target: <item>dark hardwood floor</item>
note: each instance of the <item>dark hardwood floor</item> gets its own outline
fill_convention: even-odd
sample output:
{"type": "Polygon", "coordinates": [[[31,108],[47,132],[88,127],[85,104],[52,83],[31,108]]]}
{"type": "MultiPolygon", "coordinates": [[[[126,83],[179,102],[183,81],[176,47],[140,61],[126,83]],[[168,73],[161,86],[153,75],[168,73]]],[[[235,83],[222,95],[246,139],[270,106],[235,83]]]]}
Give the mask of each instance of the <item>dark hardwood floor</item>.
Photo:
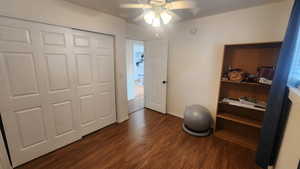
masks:
{"type": "Polygon", "coordinates": [[[119,124],[114,124],[88,136],[77,142],[51,153],[32,161],[18,168],[19,169],[260,169],[255,164],[254,159],[255,153],[249,150],[227,142],[218,139],[212,136],[203,138],[193,137],[183,132],[181,128],[182,120],[176,117],[165,115],[146,109],[132,114],[129,121],[119,124]]]}

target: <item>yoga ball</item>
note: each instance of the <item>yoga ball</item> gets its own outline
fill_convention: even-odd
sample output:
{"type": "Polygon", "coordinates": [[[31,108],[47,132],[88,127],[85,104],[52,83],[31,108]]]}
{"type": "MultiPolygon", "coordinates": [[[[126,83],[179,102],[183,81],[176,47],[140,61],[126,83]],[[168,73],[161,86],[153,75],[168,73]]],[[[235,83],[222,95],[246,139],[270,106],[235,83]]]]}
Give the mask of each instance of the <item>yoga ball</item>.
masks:
{"type": "Polygon", "coordinates": [[[210,113],[208,109],[200,105],[191,105],[186,107],[184,114],[183,126],[183,130],[188,133],[195,136],[207,136],[211,134],[212,128],[211,130],[212,124],[212,118],[210,113]]]}

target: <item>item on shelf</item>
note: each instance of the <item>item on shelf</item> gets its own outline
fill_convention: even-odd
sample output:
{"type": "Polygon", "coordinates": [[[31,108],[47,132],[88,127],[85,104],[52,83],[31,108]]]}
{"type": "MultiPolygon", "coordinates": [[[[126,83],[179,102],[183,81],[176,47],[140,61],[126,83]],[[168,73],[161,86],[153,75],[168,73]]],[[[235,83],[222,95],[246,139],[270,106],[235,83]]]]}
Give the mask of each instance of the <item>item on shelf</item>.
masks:
{"type": "Polygon", "coordinates": [[[258,81],[260,83],[271,85],[272,83],[273,78],[275,70],[275,68],[271,66],[260,66],[262,67],[258,67],[257,71],[258,81]]]}
{"type": "Polygon", "coordinates": [[[239,82],[243,81],[245,78],[246,73],[241,69],[232,69],[228,72],[228,76],[229,80],[239,82]]]}
{"type": "Polygon", "coordinates": [[[258,107],[266,108],[267,105],[266,102],[257,100],[256,98],[246,97],[243,97],[239,98],[239,101],[244,104],[252,105],[258,107]]]}
{"type": "Polygon", "coordinates": [[[242,103],[250,105],[255,105],[257,103],[257,99],[248,97],[242,97],[238,99],[240,100],[239,101],[242,103]]]}
{"type": "Polygon", "coordinates": [[[257,75],[253,74],[246,74],[246,76],[244,80],[246,82],[253,83],[257,83],[258,80],[257,75]]]}
{"type": "Polygon", "coordinates": [[[222,77],[222,80],[225,81],[229,80],[228,77],[222,77]]]}
{"type": "Polygon", "coordinates": [[[228,66],[227,69],[224,70],[222,76],[222,80],[229,80],[228,75],[228,74],[232,69],[232,67],[230,66],[228,66]]]}
{"type": "Polygon", "coordinates": [[[228,72],[226,70],[226,72],[222,74],[222,78],[220,79],[224,80],[228,80],[228,72]]]}
{"type": "Polygon", "coordinates": [[[272,85],[272,80],[269,80],[265,78],[261,77],[261,79],[260,77],[258,82],[263,84],[272,85]]]}
{"type": "Polygon", "coordinates": [[[246,104],[237,99],[227,98],[223,98],[221,102],[221,103],[225,103],[236,106],[246,108],[255,110],[264,111],[266,110],[265,107],[260,106],[262,105],[256,104],[254,105],[246,104]]]}

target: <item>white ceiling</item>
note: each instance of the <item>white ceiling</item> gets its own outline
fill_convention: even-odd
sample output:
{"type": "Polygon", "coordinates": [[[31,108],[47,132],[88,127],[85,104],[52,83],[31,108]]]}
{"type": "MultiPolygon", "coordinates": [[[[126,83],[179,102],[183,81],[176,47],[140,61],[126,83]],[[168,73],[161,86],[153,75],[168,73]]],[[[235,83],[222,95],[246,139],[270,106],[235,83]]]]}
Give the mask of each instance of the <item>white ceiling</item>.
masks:
{"type": "MultiPolygon", "coordinates": [[[[281,0],[194,0],[198,3],[197,9],[191,10],[192,9],[184,10],[176,10],[175,13],[179,15],[183,20],[194,19],[192,18],[207,16],[234,10],[255,6],[262,5],[268,3],[272,3],[281,0]]],[[[129,22],[133,22],[134,18],[135,18],[143,13],[143,9],[123,9],[119,8],[121,3],[137,3],[138,0],[66,0],[79,5],[98,10],[99,11],[110,14],[114,16],[121,17],[129,22]]]]}

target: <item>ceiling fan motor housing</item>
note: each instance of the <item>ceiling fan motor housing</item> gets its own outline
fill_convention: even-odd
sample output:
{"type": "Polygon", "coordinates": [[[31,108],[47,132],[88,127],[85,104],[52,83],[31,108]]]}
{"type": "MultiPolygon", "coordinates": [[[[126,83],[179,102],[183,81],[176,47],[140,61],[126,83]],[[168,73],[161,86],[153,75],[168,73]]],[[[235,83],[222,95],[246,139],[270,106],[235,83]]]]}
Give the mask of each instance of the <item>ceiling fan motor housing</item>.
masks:
{"type": "Polygon", "coordinates": [[[165,4],[166,2],[166,0],[150,0],[150,4],[156,6],[161,6],[165,4]]]}

